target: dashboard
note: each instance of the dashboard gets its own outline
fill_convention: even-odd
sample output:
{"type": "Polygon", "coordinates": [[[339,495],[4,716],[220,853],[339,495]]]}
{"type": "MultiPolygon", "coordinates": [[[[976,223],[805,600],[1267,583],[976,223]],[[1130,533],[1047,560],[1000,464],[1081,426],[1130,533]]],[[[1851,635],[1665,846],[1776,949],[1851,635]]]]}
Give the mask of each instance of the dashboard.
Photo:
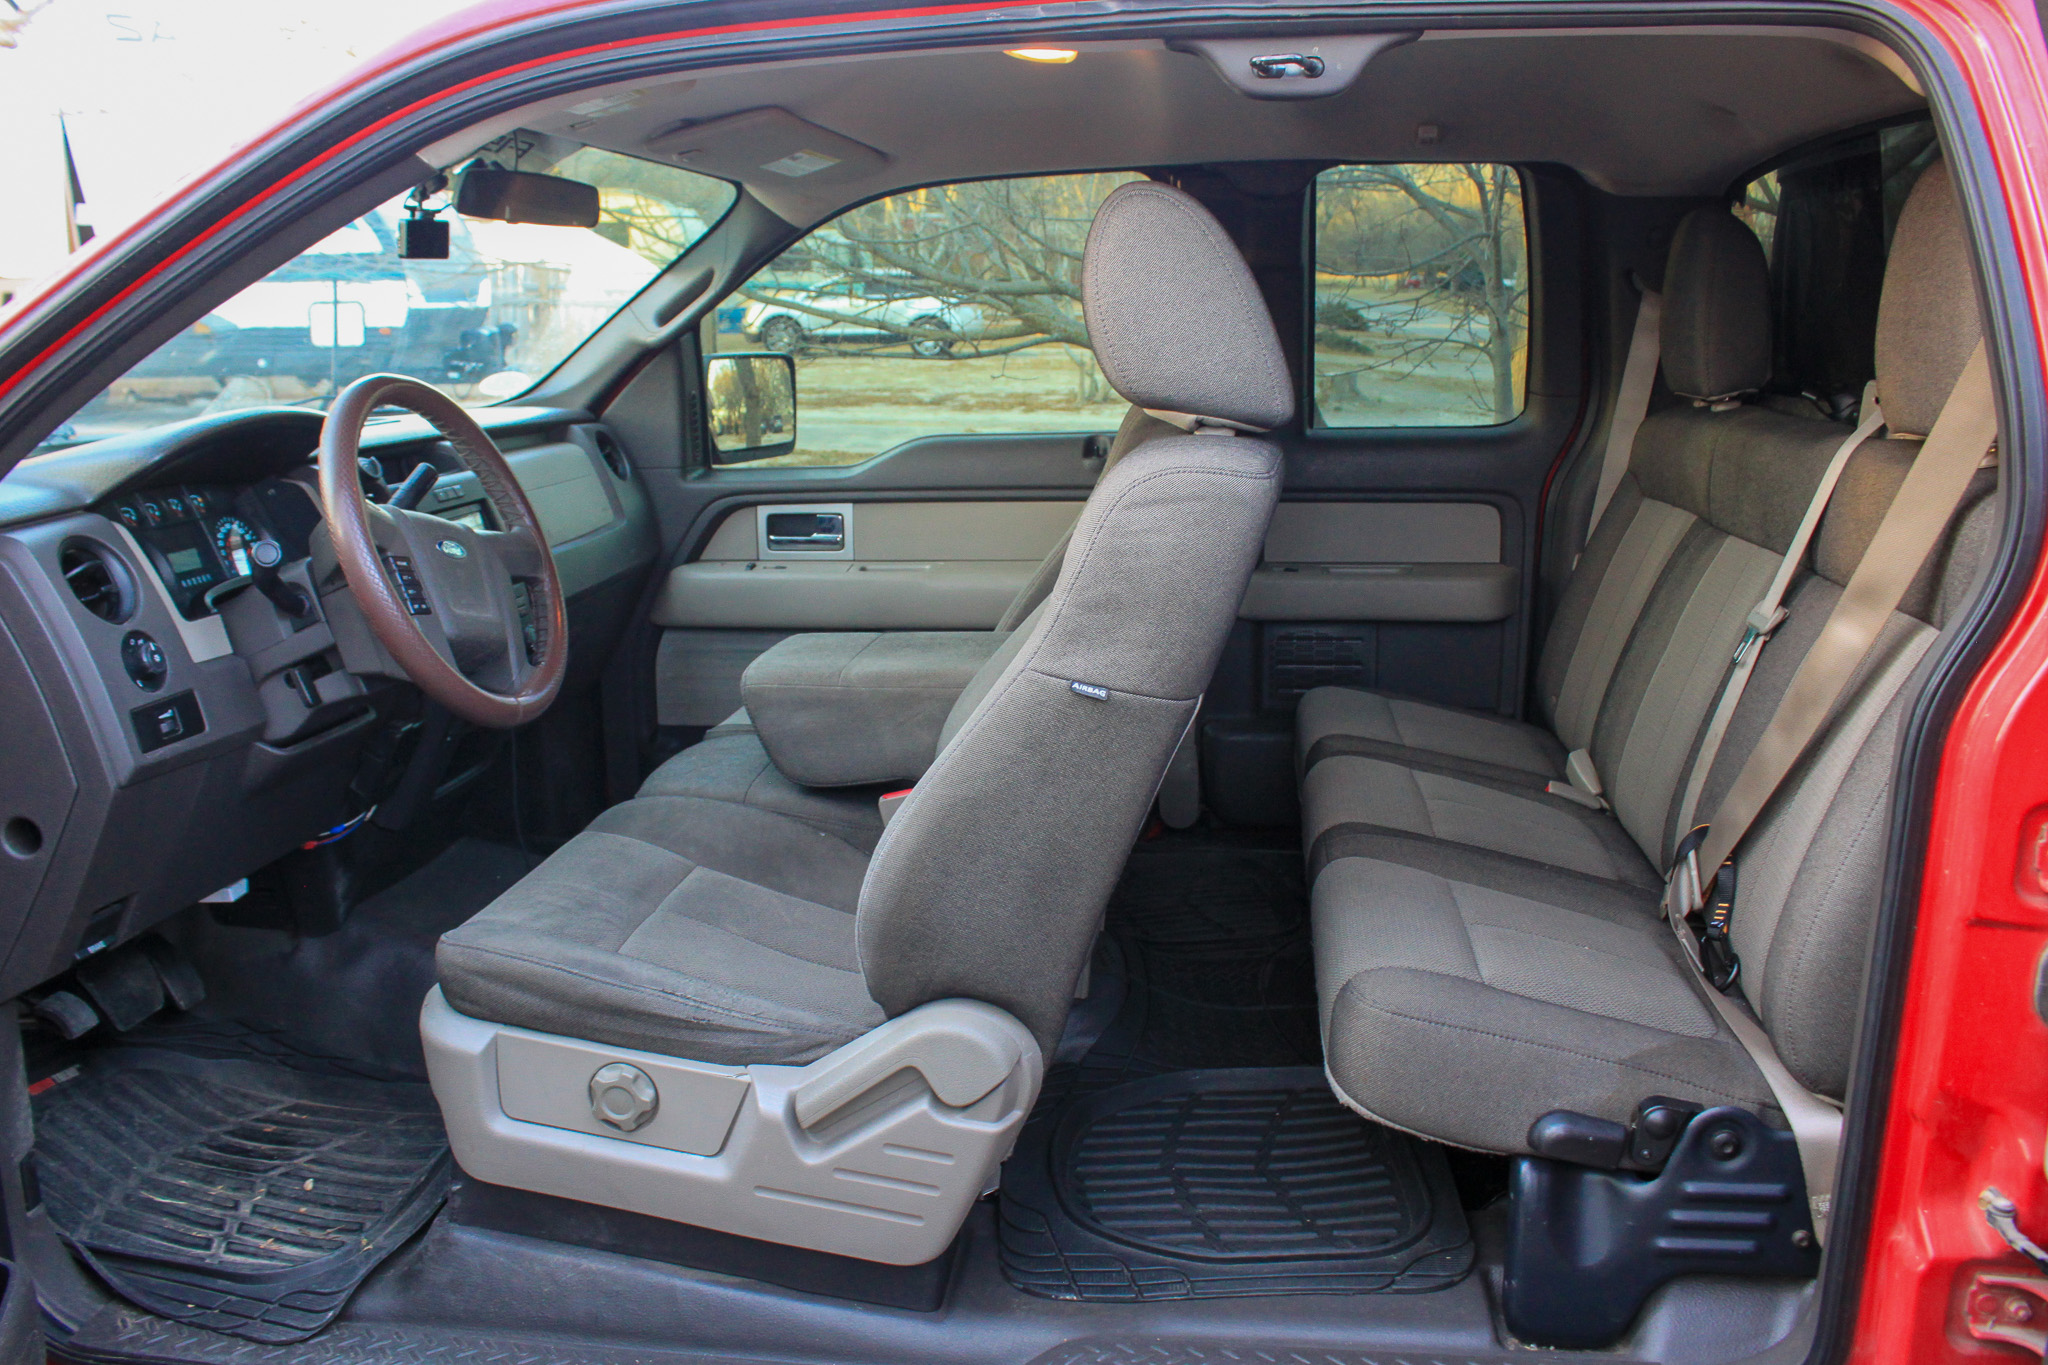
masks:
{"type": "MultiPolygon", "coordinates": [[[[355,791],[404,725],[418,726],[419,696],[368,630],[324,534],[314,466],[323,420],[317,412],[272,408],[218,414],[35,458],[0,478],[0,732],[8,736],[0,776],[0,998],[10,998],[205,898],[230,890],[323,832],[366,811],[355,791]]],[[[658,547],[652,505],[614,436],[586,413],[552,409],[494,409],[477,413],[528,495],[556,558],[579,655],[596,668],[622,629],[658,547]]],[[[482,484],[422,421],[373,417],[363,436],[371,490],[427,462],[440,472],[419,510],[496,530],[482,484]]]]}

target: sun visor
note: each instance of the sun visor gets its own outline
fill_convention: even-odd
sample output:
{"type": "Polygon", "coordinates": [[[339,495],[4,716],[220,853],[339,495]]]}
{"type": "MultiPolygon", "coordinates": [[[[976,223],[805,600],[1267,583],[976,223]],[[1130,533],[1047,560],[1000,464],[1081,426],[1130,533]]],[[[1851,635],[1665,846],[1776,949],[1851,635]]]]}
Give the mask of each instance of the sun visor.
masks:
{"type": "Polygon", "coordinates": [[[765,107],[674,128],[648,139],[649,152],[696,172],[740,182],[767,192],[763,197],[771,199],[776,188],[821,188],[856,181],[883,167],[888,158],[875,149],[800,118],[783,108],[765,107]]]}

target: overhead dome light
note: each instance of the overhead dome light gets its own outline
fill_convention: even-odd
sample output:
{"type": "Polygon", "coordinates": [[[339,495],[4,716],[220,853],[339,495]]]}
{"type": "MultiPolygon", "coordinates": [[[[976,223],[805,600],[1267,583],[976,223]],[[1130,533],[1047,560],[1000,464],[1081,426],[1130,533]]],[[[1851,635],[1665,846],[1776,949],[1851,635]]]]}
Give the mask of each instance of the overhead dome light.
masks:
{"type": "Polygon", "coordinates": [[[1077,50],[1054,48],[1020,48],[1007,50],[1005,54],[1024,61],[1048,64],[1064,64],[1074,61],[1078,54],[1077,50]]]}

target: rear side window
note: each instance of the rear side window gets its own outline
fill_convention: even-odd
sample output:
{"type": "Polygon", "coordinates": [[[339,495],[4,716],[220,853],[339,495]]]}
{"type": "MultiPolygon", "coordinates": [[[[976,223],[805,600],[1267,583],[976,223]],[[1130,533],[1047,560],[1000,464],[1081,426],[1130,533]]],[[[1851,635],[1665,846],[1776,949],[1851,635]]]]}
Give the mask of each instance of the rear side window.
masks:
{"type": "Polygon", "coordinates": [[[1772,393],[1804,397],[1831,415],[1846,415],[1874,374],[1874,338],[1879,298],[1893,229],[1912,183],[1938,153],[1931,123],[1920,121],[1860,136],[1788,162],[1740,187],[1734,212],[1757,233],[1770,260],[1774,339],[1772,393]]]}
{"type": "Polygon", "coordinates": [[[1522,179],[1513,166],[1489,163],[1345,165],[1319,173],[1312,188],[1312,422],[1323,427],[1430,427],[1495,425],[1512,420],[1524,409],[1529,322],[1527,238],[1522,179]]]}

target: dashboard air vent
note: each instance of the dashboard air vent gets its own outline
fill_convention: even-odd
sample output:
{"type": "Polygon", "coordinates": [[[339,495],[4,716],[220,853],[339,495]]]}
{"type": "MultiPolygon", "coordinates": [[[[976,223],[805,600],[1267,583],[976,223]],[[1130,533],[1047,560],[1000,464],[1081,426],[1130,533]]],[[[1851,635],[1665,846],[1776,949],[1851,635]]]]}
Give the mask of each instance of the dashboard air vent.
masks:
{"type": "Polygon", "coordinates": [[[612,435],[601,427],[593,432],[593,439],[598,452],[614,475],[621,480],[627,480],[631,478],[630,467],[623,449],[612,435]]]}
{"type": "Polygon", "coordinates": [[[110,623],[122,623],[132,614],[133,600],[129,577],[120,561],[111,551],[90,541],[72,539],[60,548],[59,567],[68,588],[87,610],[110,623]]]}

